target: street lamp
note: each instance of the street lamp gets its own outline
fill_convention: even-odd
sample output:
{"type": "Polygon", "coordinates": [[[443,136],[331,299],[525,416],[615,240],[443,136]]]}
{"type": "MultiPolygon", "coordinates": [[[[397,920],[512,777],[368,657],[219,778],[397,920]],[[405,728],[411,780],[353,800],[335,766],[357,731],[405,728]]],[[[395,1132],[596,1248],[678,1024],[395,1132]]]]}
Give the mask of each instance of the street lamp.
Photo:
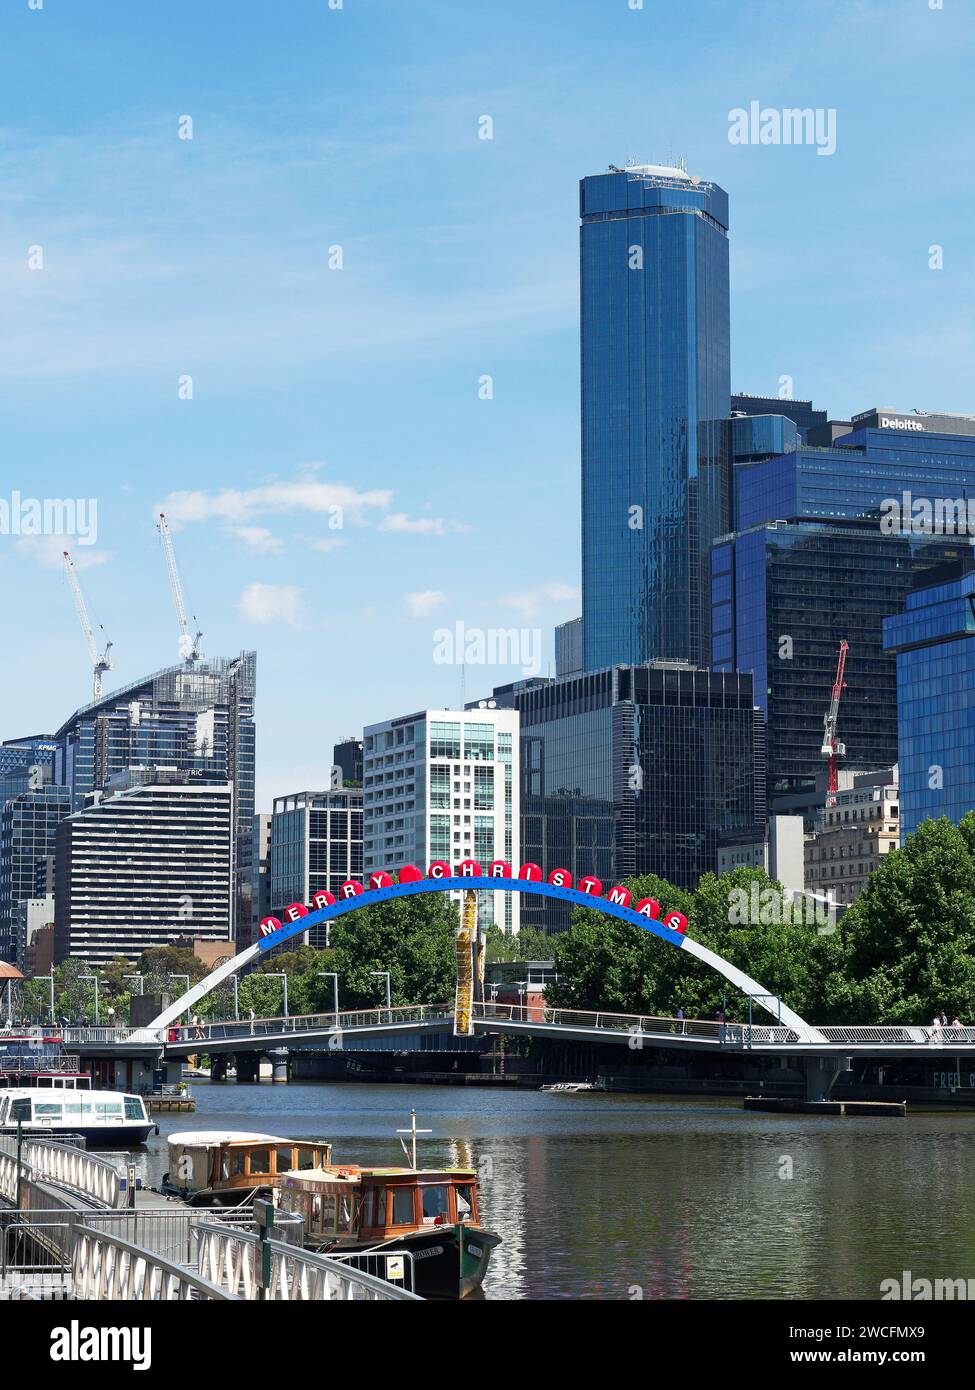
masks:
{"type": "Polygon", "coordinates": [[[386,1006],[387,1011],[391,1013],[391,995],[390,972],[386,971],[371,971],[371,975],[380,977],[385,979],[386,1006]]]}
{"type": "Polygon", "coordinates": [[[233,990],[234,1010],[234,1015],[235,1021],[239,1021],[239,1006],[238,983],[238,976],[235,972],[231,977],[233,990]]]}
{"type": "Polygon", "coordinates": [[[331,977],[333,980],[333,1010],[337,1024],[339,1010],[338,1001],[338,972],[316,972],[319,977],[331,977]]]}
{"type": "Polygon", "coordinates": [[[50,1020],[53,1024],[56,1020],[55,1009],[55,994],[54,992],[55,978],[53,971],[48,975],[36,976],[32,977],[37,980],[45,980],[49,981],[50,990],[49,997],[49,1004],[50,1020]]]}
{"type": "Polygon", "coordinates": [[[282,972],[267,972],[265,978],[277,978],[281,979],[283,986],[283,1016],[286,1021],[289,1015],[288,1004],[288,977],[286,973],[282,972]]]}
{"type": "Polygon", "coordinates": [[[144,975],[137,973],[130,973],[123,976],[124,979],[129,980],[137,980],[139,983],[139,994],[141,997],[144,993],[144,975]]]}
{"type": "MultiPolygon", "coordinates": [[[[186,993],[189,989],[190,978],[187,974],[173,973],[169,973],[167,977],[169,980],[178,979],[185,980],[186,984],[186,993]]],[[[187,1022],[189,1017],[189,1012],[187,1009],[186,1014],[187,1022]]]]}
{"type": "Polygon", "coordinates": [[[92,980],[94,988],[94,1026],[97,1027],[99,1023],[98,996],[98,978],[97,974],[83,974],[78,976],[78,980],[92,980]]]}

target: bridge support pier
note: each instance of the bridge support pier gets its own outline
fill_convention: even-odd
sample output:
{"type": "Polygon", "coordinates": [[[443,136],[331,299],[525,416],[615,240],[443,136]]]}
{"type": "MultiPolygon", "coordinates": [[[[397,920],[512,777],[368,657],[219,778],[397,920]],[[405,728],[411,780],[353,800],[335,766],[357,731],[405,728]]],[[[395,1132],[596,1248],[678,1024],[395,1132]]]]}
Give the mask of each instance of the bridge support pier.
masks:
{"type": "Polygon", "coordinates": [[[227,1077],[228,1061],[228,1054],[216,1053],[211,1055],[210,1060],[210,1078],[211,1082],[225,1082],[227,1077]]]}
{"type": "Polygon", "coordinates": [[[269,1055],[272,1066],[272,1078],[274,1083],[287,1084],[289,1080],[289,1049],[281,1047],[270,1050],[269,1055]]]}
{"type": "Polygon", "coordinates": [[[852,1058],[842,1056],[813,1056],[800,1058],[805,1084],[805,1100],[810,1101],[824,1101],[829,1099],[833,1087],[839,1075],[852,1070],[852,1058]]]}
{"type": "Polygon", "coordinates": [[[246,1084],[257,1083],[260,1078],[260,1054],[254,1052],[236,1053],[236,1078],[238,1084],[246,1084]]]}

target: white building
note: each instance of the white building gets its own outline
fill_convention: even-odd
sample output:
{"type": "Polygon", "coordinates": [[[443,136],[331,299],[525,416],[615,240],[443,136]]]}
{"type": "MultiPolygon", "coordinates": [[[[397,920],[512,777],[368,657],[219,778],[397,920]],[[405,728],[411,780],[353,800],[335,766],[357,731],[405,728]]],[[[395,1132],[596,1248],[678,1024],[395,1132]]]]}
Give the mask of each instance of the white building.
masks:
{"type": "MultiPolygon", "coordinates": [[[[519,788],[519,712],[485,705],[467,710],[426,710],[365,727],[363,737],[363,874],[379,870],[393,871],[409,863],[425,871],[432,861],[446,861],[454,870],[463,859],[475,859],[486,869],[491,860],[505,860],[516,873],[520,863],[519,788]]],[[[518,933],[520,919],[518,893],[480,893],[479,920],[484,925],[495,923],[511,934],[518,933]]]]}

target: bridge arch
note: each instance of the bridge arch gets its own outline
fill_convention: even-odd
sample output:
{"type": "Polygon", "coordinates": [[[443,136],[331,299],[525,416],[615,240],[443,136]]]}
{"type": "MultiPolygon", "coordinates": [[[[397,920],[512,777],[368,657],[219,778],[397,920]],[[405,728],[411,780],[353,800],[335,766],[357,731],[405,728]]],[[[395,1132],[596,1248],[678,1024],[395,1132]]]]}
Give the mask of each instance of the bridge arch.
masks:
{"type": "Polygon", "coordinates": [[[368,889],[356,883],[353,894],[322,908],[306,912],[274,930],[222,964],[161,1012],[147,1027],[151,1029],[167,1027],[231,975],[314,925],[331,921],[357,909],[400,898],[455,890],[502,891],[538,894],[597,910],[637,926],[702,961],[798,1035],[800,1041],[816,1041],[819,1036],[815,1029],[758,982],[708,948],[654,916],[649,916],[611,898],[532,878],[456,874],[452,876],[417,878],[368,889]]]}

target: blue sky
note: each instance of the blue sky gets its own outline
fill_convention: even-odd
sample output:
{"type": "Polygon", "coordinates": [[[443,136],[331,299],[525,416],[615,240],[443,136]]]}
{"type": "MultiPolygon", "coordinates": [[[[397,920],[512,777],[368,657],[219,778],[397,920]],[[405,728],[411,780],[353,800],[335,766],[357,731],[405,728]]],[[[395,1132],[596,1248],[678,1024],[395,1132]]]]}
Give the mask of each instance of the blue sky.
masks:
{"type": "MultiPolygon", "coordinates": [[[[90,603],[116,645],[112,686],[176,660],[178,635],[153,517],[162,505],[172,517],[181,570],[210,654],[259,651],[258,800],[324,782],[334,739],[375,720],[460,699],[461,670],[432,660],[437,627],[541,627],[548,669],[552,625],[579,612],[577,179],[612,162],[685,160],[731,195],[733,389],[775,393],[782,374],[835,418],[876,405],[972,411],[973,186],[971,80],[975,9],[963,0],[757,0],[646,0],[641,11],[620,0],[347,0],[335,11],[323,0],[209,0],[199,6],[137,6],[129,0],[5,0],[0,20],[0,413],[4,480],[0,495],[98,499],[98,543],[75,548],[90,603]],[[837,150],[729,144],[729,110],[751,103],[837,109],[837,150]],[[928,268],[930,245],[944,247],[944,270],[928,268]],[[494,139],[478,139],[480,116],[493,118],[494,139]],[[494,399],[478,399],[481,376],[493,377],[494,399]],[[29,248],[40,246],[44,269],[28,270],[29,248]],[[342,246],[343,269],[328,269],[331,246],[342,246]],[[192,116],[193,140],[177,138],[183,115],[192,116]],[[189,375],[194,399],[179,399],[178,380],[189,375]]],[[[2,738],[52,729],[89,696],[88,662],[61,571],[59,537],[32,542],[0,534],[0,573],[8,670],[0,709],[2,738]]],[[[517,667],[467,669],[467,698],[521,674],[517,667]]]]}

